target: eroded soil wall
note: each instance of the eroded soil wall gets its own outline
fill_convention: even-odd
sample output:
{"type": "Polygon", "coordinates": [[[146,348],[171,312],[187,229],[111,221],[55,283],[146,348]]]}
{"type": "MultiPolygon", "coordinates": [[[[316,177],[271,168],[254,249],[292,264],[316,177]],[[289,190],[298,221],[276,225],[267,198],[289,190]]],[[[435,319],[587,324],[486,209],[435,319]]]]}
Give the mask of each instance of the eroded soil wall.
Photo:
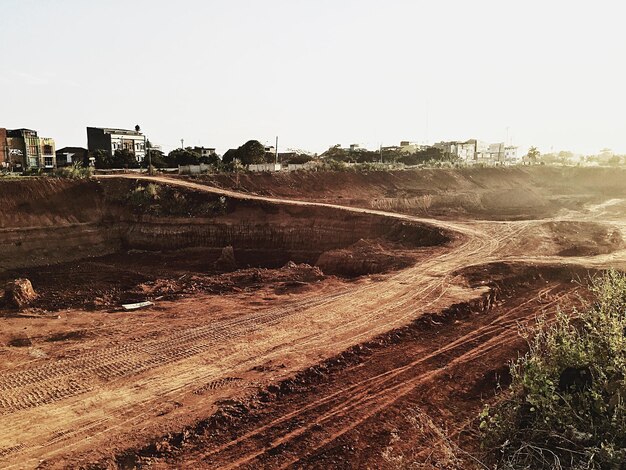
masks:
{"type": "Polygon", "coordinates": [[[330,208],[300,207],[220,198],[214,195],[178,189],[157,189],[153,196],[144,196],[137,183],[129,180],[117,181],[72,181],[42,178],[38,179],[0,182],[0,195],[9,212],[4,213],[0,230],[0,269],[11,269],[63,262],[127,250],[165,251],[198,247],[214,249],[216,256],[223,247],[232,245],[240,265],[277,266],[289,261],[314,263],[322,252],[348,246],[363,238],[384,238],[413,247],[438,245],[448,241],[446,234],[434,228],[367,214],[356,214],[330,208]],[[10,213],[16,213],[15,218],[7,217],[10,213]],[[133,197],[139,192],[142,199],[133,197]]]}

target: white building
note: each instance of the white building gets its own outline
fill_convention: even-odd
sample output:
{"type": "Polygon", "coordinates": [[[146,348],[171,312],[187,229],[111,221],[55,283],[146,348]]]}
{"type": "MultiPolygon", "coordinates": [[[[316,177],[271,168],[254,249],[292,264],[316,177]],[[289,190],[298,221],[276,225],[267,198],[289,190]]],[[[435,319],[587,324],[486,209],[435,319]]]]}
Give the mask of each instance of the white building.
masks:
{"type": "Polygon", "coordinates": [[[517,151],[518,147],[514,146],[505,146],[504,151],[506,161],[507,160],[518,160],[518,156],[517,151]]]}
{"type": "Polygon", "coordinates": [[[112,128],[103,128],[87,127],[88,147],[89,153],[98,150],[103,150],[108,152],[112,155],[118,150],[128,150],[134,155],[138,162],[143,162],[146,155],[146,139],[137,126],[135,130],[131,130],[112,128]]]}

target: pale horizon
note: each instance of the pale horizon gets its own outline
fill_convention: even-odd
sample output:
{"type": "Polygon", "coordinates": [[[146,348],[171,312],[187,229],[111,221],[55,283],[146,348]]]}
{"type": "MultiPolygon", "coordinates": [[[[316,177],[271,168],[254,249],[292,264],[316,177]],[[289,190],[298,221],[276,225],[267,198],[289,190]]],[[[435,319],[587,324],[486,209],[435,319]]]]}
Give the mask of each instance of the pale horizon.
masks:
{"type": "Polygon", "coordinates": [[[4,58],[0,83],[5,92],[0,107],[0,127],[36,129],[40,135],[55,138],[57,147],[86,146],[86,126],[132,128],[138,123],[148,137],[167,151],[180,146],[180,139],[190,146],[216,147],[220,153],[253,138],[271,145],[278,134],[280,149],[297,148],[319,153],[336,144],[393,145],[402,140],[433,143],[438,141],[476,139],[492,142],[511,141],[523,152],[532,144],[544,152],[564,150],[591,155],[605,147],[626,154],[626,96],[624,92],[626,40],[620,30],[622,9],[618,2],[500,2],[318,1],[179,1],[108,1],[97,4],[75,1],[0,0],[0,52],[4,58]]]}

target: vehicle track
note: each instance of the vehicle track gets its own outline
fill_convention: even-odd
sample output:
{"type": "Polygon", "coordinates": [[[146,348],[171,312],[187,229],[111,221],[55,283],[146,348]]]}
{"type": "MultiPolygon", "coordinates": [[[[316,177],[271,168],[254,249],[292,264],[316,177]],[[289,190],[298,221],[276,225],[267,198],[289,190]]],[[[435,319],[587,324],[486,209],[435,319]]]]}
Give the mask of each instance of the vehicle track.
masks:
{"type": "MultiPolygon", "coordinates": [[[[103,387],[114,387],[115,381],[208,353],[236,338],[241,338],[277,327],[283,322],[297,322],[308,319],[312,311],[322,311],[340,320],[329,330],[306,336],[298,345],[304,350],[332,337],[336,348],[344,348],[372,337],[371,325],[375,324],[378,332],[401,326],[427,312],[445,307],[455,279],[454,272],[470,265],[495,261],[503,257],[503,250],[508,240],[525,230],[529,223],[502,224],[497,230],[490,232],[478,224],[468,225],[385,212],[323,203],[277,199],[238,193],[180,180],[159,177],[117,176],[135,179],[143,179],[243,199],[248,199],[280,204],[326,207],[349,212],[366,213],[430,225],[456,233],[458,237],[452,245],[437,249],[435,256],[412,267],[389,276],[383,284],[374,282],[291,303],[287,306],[259,311],[201,326],[172,331],[159,338],[146,337],[134,342],[80,353],[77,357],[23,367],[13,372],[0,375],[0,416],[22,413],[103,387]],[[357,316],[344,319],[346,311],[363,312],[357,316]]],[[[281,440],[277,445],[308,435],[315,423],[332,423],[341,417],[349,416],[347,409],[363,417],[357,424],[429,378],[428,374],[416,375],[416,369],[476,342],[480,342],[512,326],[510,320],[475,331],[446,345],[406,367],[392,370],[302,408],[299,413],[311,413],[312,424],[290,434],[277,433],[281,440]]],[[[173,384],[160,396],[117,410],[120,419],[114,422],[111,418],[70,420],[67,428],[54,429],[40,446],[44,449],[39,455],[76,447],[84,437],[94,438],[122,425],[138,424],[144,416],[153,411],[153,405],[166,396],[171,397],[186,393],[201,395],[226,386],[242,386],[247,382],[231,375],[216,375],[215,371],[202,375],[205,385],[173,384]]],[[[1,458],[32,450],[33,446],[25,442],[0,449],[1,458]]],[[[499,345],[487,341],[482,354],[499,345]]],[[[345,426],[334,431],[339,435],[350,430],[345,426]]],[[[273,425],[281,426],[289,416],[284,416],[273,425]]],[[[476,347],[473,354],[480,354],[482,349],[476,347]]],[[[253,456],[243,462],[255,460],[253,456]]]]}
{"type": "MultiPolygon", "coordinates": [[[[208,452],[193,453],[193,458],[184,461],[184,465],[208,466],[219,462],[220,468],[235,468],[262,465],[259,461],[253,464],[256,458],[276,455],[275,464],[276,468],[287,468],[298,462],[299,458],[288,459],[288,446],[294,446],[306,438],[307,456],[360,425],[420,386],[456,366],[476,360],[508,342],[518,338],[517,327],[518,317],[503,321],[498,317],[485,326],[470,332],[443,346],[407,364],[358,382],[288,413],[233,440],[208,452]],[[270,444],[261,436],[274,436],[270,444]],[[262,443],[261,449],[255,443],[262,443]],[[289,425],[298,422],[297,426],[289,425]]],[[[577,288],[573,288],[565,293],[554,296],[549,303],[543,305],[544,310],[553,311],[565,300],[576,294],[577,288]]],[[[507,315],[519,312],[538,299],[532,298],[510,310],[507,315]]],[[[550,286],[537,295],[549,295],[557,286],[550,286]]]]}

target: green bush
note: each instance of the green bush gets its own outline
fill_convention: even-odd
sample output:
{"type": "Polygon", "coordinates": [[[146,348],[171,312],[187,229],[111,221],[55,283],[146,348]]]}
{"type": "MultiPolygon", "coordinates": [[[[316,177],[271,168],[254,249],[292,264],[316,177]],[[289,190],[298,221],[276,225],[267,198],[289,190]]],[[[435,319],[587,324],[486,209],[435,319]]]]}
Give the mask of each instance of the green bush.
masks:
{"type": "Polygon", "coordinates": [[[512,383],[504,399],[493,408],[486,407],[481,414],[481,429],[484,444],[497,462],[497,468],[520,469],[622,469],[626,467],[626,355],[626,275],[611,270],[605,275],[591,280],[591,289],[595,296],[594,304],[570,316],[560,312],[555,319],[539,318],[535,327],[528,331],[529,352],[511,365],[512,383]]]}
{"type": "Polygon", "coordinates": [[[131,192],[128,196],[128,200],[130,204],[138,208],[143,209],[148,208],[159,199],[159,195],[160,189],[156,184],[150,183],[145,186],[141,185],[137,185],[131,192]]]}

